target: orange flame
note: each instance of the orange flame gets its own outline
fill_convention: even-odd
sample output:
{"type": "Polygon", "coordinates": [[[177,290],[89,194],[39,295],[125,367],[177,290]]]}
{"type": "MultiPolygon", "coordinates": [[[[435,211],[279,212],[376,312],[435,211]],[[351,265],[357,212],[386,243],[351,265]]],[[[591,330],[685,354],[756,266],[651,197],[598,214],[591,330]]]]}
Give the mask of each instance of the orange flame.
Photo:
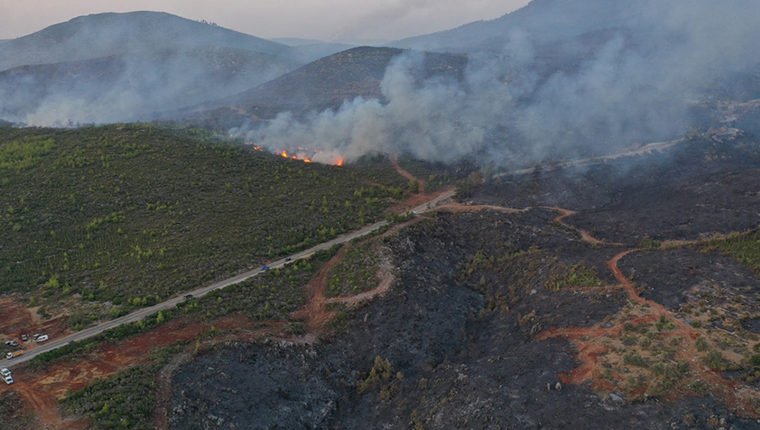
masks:
{"type": "MultiPolygon", "coordinates": [[[[323,151],[317,150],[310,150],[307,148],[302,147],[298,147],[295,155],[285,150],[275,152],[284,158],[302,161],[306,163],[314,163],[313,156],[320,154],[323,154],[323,151]]],[[[343,166],[345,162],[345,158],[336,154],[332,154],[334,155],[333,161],[329,164],[336,166],[343,166]]],[[[321,161],[326,157],[317,157],[321,160],[318,162],[328,162],[326,161],[321,161]]]]}

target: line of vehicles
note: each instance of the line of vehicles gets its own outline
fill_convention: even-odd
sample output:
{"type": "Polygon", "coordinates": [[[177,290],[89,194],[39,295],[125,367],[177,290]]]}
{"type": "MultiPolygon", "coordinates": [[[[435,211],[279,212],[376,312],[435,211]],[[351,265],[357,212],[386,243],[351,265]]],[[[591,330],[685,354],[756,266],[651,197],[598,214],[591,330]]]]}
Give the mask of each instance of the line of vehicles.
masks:
{"type": "Polygon", "coordinates": [[[0,370],[0,377],[2,377],[5,382],[5,383],[9,385],[14,383],[11,373],[11,371],[7,368],[3,368],[1,369],[0,370]]]}
{"type": "MultiPolygon", "coordinates": [[[[6,359],[12,359],[19,356],[25,354],[26,345],[20,345],[17,341],[13,340],[5,341],[5,345],[16,348],[16,347],[20,347],[20,350],[13,351],[6,353],[6,359]]],[[[32,341],[37,343],[41,343],[49,340],[49,336],[46,334],[36,334],[32,336],[32,341]]],[[[29,335],[24,334],[20,337],[22,342],[26,342],[29,341],[29,335]]],[[[12,377],[9,382],[6,379],[6,383],[12,384],[12,377]]],[[[6,376],[10,377],[10,373],[6,376]]],[[[3,379],[5,376],[3,373],[3,379]]]]}

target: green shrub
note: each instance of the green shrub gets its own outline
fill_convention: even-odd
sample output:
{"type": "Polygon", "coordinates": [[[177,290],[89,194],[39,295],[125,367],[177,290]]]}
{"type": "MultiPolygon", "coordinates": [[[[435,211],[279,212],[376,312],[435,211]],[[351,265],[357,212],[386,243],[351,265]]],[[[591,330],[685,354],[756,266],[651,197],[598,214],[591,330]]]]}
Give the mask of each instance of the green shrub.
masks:
{"type": "Polygon", "coordinates": [[[587,266],[585,262],[581,262],[563,271],[552,273],[550,279],[547,283],[547,288],[556,291],[570,287],[577,287],[584,286],[588,287],[595,286],[600,286],[604,283],[599,279],[595,269],[587,266]]]}
{"type": "Polygon", "coordinates": [[[704,337],[699,337],[699,338],[695,340],[695,344],[696,348],[700,351],[706,351],[709,347],[709,345],[707,341],[704,337]]]}
{"type": "Polygon", "coordinates": [[[650,249],[657,249],[661,248],[662,244],[661,242],[653,239],[648,236],[641,240],[639,244],[639,248],[650,249]]]}

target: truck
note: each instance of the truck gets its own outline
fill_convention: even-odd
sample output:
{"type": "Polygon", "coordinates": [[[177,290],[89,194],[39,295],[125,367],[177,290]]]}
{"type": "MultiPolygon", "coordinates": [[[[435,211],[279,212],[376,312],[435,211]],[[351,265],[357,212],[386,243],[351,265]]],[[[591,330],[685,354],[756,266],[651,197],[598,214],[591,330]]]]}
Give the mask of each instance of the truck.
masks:
{"type": "Polygon", "coordinates": [[[23,349],[22,351],[8,352],[7,355],[7,359],[11,359],[19,356],[24,354],[24,353],[23,349]]]}

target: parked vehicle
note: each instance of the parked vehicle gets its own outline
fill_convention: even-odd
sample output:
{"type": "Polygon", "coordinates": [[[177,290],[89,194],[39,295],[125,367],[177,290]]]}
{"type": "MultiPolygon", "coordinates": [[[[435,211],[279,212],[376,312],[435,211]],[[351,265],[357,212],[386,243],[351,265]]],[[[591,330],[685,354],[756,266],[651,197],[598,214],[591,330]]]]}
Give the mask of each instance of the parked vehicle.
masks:
{"type": "Polygon", "coordinates": [[[3,368],[1,369],[0,370],[0,375],[3,377],[11,376],[11,371],[7,368],[3,368]]]}
{"type": "Polygon", "coordinates": [[[36,338],[36,342],[44,342],[50,339],[48,335],[40,335],[40,336],[36,338]]]}
{"type": "Polygon", "coordinates": [[[7,359],[11,359],[19,356],[25,353],[23,352],[25,351],[14,351],[16,352],[11,352],[7,353],[7,359]]]}
{"type": "Polygon", "coordinates": [[[3,378],[6,384],[10,385],[14,383],[14,381],[11,375],[8,375],[3,378]]]}
{"type": "Polygon", "coordinates": [[[34,341],[35,340],[42,335],[40,334],[34,334],[33,337],[34,341]]]}
{"type": "Polygon", "coordinates": [[[14,347],[20,346],[19,345],[16,341],[12,340],[8,341],[6,341],[5,344],[6,345],[14,347]]]}
{"type": "Polygon", "coordinates": [[[25,342],[28,341],[28,335],[26,334],[22,334],[21,336],[21,340],[25,342]]]}

